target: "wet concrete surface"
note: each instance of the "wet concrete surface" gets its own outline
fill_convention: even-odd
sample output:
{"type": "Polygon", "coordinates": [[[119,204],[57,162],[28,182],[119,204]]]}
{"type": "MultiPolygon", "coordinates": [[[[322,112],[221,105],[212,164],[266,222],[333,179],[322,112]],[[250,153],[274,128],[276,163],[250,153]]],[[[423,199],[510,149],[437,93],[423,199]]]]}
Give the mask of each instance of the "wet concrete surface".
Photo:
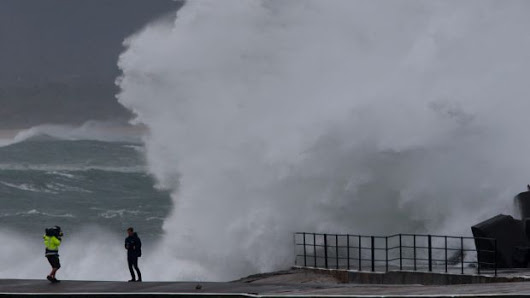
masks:
{"type": "Polygon", "coordinates": [[[530,282],[519,282],[434,286],[412,285],[380,285],[344,284],[331,277],[311,272],[303,272],[295,271],[276,274],[267,274],[232,282],[148,282],[138,283],[116,282],[86,281],[63,281],[58,284],[51,284],[45,280],[0,280],[0,297],[22,297],[55,296],[80,297],[99,296],[122,297],[144,297],[171,296],[175,297],[192,296],[214,297],[218,296],[229,297],[277,297],[294,295],[303,297],[350,296],[378,296],[395,297],[399,296],[418,297],[452,297],[456,296],[477,297],[517,297],[530,296],[530,282]]]}

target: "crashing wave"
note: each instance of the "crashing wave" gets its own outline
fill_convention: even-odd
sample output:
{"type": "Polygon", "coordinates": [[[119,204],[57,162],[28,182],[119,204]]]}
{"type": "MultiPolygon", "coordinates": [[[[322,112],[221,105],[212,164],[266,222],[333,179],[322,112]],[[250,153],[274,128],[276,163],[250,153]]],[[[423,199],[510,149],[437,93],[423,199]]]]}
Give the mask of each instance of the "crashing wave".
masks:
{"type": "Polygon", "coordinates": [[[469,233],[469,224],[511,207],[508,198],[526,184],[530,173],[530,141],[526,138],[530,105],[528,84],[530,43],[523,37],[530,22],[521,3],[424,1],[236,1],[188,1],[173,23],[154,23],[124,42],[128,49],[120,56],[119,102],[137,114],[136,121],[150,127],[145,149],[150,169],[162,187],[172,190],[175,209],[165,223],[167,235],[158,255],[167,263],[169,258],[197,265],[159,273],[163,277],[187,278],[198,272],[207,272],[217,280],[280,268],[292,260],[291,233],[297,230],[372,233],[412,232],[469,233]]]}

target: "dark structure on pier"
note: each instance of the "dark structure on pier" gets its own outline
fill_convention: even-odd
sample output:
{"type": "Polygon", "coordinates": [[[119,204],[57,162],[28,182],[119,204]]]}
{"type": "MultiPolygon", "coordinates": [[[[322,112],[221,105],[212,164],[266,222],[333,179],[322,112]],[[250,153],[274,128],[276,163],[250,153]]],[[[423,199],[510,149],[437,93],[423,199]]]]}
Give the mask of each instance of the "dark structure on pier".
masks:
{"type": "Polygon", "coordinates": [[[493,217],[472,227],[472,233],[476,238],[475,243],[477,250],[479,263],[491,264],[496,263],[498,268],[525,268],[529,267],[530,259],[530,186],[528,191],[518,194],[515,198],[515,203],[520,212],[520,219],[516,219],[511,216],[501,214],[493,217]],[[494,238],[496,241],[481,239],[479,238],[494,238]],[[496,254],[487,253],[487,251],[496,251],[496,254]]]}

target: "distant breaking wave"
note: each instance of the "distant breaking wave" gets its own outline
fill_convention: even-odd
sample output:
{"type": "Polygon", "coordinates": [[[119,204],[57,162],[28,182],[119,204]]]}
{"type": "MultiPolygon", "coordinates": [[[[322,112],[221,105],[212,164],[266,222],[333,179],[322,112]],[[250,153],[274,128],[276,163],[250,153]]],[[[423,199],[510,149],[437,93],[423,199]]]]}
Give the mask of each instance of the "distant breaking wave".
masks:
{"type": "Polygon", "coordinates": [[[36,209],[32,209],[26,212],[19,212],[12,214],[6,213],[4,214],[0,214],[0,217],[19,216],[44,216],[48,217],[67,218],[74,218],[76,217],[72,214],[68,213],[64,214],[56,214],[44,212],[40,211],[36,209]]]}
{"type": "Polygon", "coordinates": [[[10,183],[6,182],[0,181],[0,185],[1,184],[5,186],[23,191],[27,191],[39,193],[39,192],[50,193],[57,193],[53,190],[51,190],[47,188],[39,188],[33,185],[25,183],[19,184],[10,183]]]}
{"type": "Polygon", "coordinates": [[[58,194],[62,192],[85,193],[92,193],[92,191],[84,189],[79,187],[66,185],[62,183],[47,183],[42,186],[37,186],[30,183],[23,183],[19,184],[0,181],[0,184],[17,190],[37,193],[58,194]]]}
{"type": "Polygon", "coordinates": [[[91,140],[109,142],[123,142],[140,143],[144,132],[141,128],[108,122],[93,121],[89,121],[80,126],[62,125],[49,124],[37,126],[19,131],[13,138],[7,139],[0,139],[0,148],[30,140],[54,139],[59,140],[91,140]]]}
{"type": "Polygon", "coordinates": [[[128,167],[124,166],[123,167],[99,166],[68,165],[50,165],[46,164],[40,165],[33,164],[29,165],[19,164],[0,164],[0,170],[27,171],[39,171],[46,172],[51,175],[55,175],[64,176],[68,178],[72,178],[71,172],[76,172],[99,171],[109,172],[128,173],[146,173],[146,167],[141,165],[128,167]]]}

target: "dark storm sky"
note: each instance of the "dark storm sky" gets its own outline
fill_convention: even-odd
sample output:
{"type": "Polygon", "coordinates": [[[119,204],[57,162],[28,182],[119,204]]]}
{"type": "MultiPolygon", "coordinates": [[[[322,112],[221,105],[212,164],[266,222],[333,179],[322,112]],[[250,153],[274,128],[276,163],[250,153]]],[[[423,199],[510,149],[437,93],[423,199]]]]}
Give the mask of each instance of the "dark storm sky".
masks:
{"type": "Polygon", "coordinates": [[[171,0],[0,0],[0,129],[13,128],[22,128],[45,123],[61,123],[78,124],[90,120],[128,119],[129,115],[116,101],[114,97],[118,90],[114,85],[114,81],[119,72],[116,63],[119,55],[123,49],[122,44],[124,38],[140,29],[150,21],[173,12],[182,4],[171,0]]]}

